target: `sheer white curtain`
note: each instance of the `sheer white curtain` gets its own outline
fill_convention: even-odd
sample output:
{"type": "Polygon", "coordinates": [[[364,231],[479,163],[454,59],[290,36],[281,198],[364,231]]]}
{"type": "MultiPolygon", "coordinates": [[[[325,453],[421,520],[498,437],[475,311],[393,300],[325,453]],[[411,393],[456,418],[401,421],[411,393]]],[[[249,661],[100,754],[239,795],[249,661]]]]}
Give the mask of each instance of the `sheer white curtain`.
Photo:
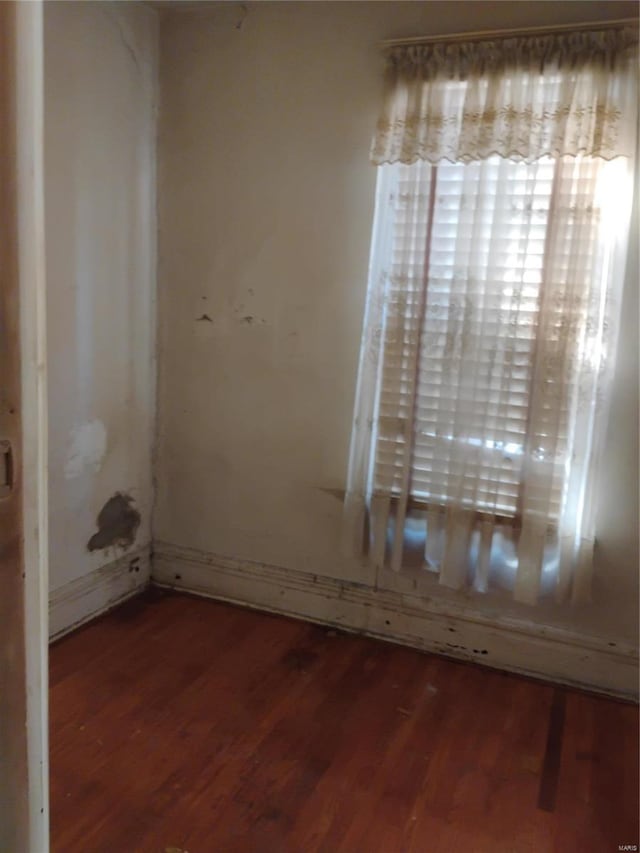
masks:
{"type": "Polygon", "coordinates": [[[594,534],[594,486],[604,431],[631,196],[631,156],[635,143],[635,35],[624,30],[450,46],[413,46],[392,51],[386,97],[371,156],[380,166],[368,294],[345,509],[348,550],[361,551],[366,539],[374,563],[402,569],[407,512],[417,505],[426,517],[425,565],[439,572],[441,583],[460,588],[470,574],[478,590],[487,587],[496,530],[507,531],[517,545],[516,599],[531,603],[537,600],[542,568],[551,548],[557,552],[555,579],[558,598],[588,599],[594,534]]]}

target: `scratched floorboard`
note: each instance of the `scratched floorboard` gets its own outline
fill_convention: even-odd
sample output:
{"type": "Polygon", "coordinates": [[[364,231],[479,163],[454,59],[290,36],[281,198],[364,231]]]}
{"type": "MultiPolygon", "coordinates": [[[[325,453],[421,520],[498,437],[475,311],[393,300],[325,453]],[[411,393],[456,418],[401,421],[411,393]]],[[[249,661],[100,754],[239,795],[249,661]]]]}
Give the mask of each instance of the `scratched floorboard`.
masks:
{"type": "Polygon", "coordinates": [[[600,853],[638,842],[638,707],[584,694],[279,617],[186,596],[150,592],[56,643],[51,650],[51,774],[52,850],[61,853],[164,853],[169,848],[198,853],[373,853],[538,853],[569,851],[600,853]]]}

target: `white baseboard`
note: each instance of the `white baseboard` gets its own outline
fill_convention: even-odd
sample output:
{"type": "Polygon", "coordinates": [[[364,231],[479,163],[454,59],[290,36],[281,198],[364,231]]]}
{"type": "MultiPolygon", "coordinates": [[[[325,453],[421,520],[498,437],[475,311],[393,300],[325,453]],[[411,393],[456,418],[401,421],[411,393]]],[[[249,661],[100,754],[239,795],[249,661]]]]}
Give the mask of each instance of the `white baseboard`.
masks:
{"type": "Polygon", "coordinates": [[[503,617],[492,618],[478,611],[444,602],[278,567],[220,556],[160,542],[154,544],[152,580],[155,584],[348,630],[447,656],[627,699],[638,699],[638,650],[631,645],[613,644],[595,637],[503,617]]]}
{"type": "Polygon", "coordinates": [[[139,592],[148,585],[150,578],[150,544],[130,551],[111,562],[51,592],[49,602],[49,633],[50,641],[56,639],[98,615],[139,592]]]}

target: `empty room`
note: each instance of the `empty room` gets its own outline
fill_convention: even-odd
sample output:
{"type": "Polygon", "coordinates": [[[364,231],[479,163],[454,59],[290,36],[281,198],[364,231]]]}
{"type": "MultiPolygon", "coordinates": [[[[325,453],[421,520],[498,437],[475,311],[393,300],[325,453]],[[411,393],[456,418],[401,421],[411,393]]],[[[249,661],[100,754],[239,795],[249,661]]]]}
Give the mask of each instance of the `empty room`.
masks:
{"type": "Polygon", "coordinates": [[[638,525],[638,5],[634,2],[430,2],[180,2],[87,2],[1,3],[3,238],[0,358],[0,512],[5,595],[0,602],[0,853],[545,853],[638,850],[638,525]]]}

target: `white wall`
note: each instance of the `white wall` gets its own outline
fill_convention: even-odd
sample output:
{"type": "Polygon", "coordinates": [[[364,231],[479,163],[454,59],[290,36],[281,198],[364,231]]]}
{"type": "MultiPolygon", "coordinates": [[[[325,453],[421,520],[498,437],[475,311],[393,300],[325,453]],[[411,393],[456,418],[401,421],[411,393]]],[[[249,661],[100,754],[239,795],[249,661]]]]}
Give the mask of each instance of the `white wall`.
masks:
{"type": "MultiPolygon", "coordinates": [[[[367,274],[376,171],[368,163],[368,147],[380,102],[383,64],[378,45],[381,38],[623,17],[636,14],[634,3],[393,3],[250,3],[245,20],[236,3],[164,14],[161,29],[161,108],[159,145],[160,289],[161,296],[158,487],[155,533],[167,555],[159,579],[184,583],[177,555],[189,548],[199,565],[200,588],[216,593],[214,575],[221,556],[408,594],[416,591],[413,581],[387,574],[375,579],[368,566],[338,556],[342,501],[331,492],[344,489],[367,274]]],[[[628,275],[627,308],[603,487],[595,605],[578,609],[545,604],[535,609],[519,607],[507,599],[447,592],[427,578],[417,589],[422,597],[469,607],[488,617],[514,616],[537,628],[571,629],[610,643],[637,643],[637,440],[637,254],[628,275]]],[[[241,565],[223,595],[252,602],[250,589],[244,590],[241,565]]]]}
{"type": "Polygon", "coordinates": [[[152,496],[151,456],[155,390],[155,141],[157,12],[139,3],[45,3],[45,171],[50,435],[49,464],[51,630],[54,634],[135,587],[147,572],[152,496]],[[96,530],[96,517],[106,501],[119,491],[131,496],[142,519],[133,546],[87,551],[87,543],[96,530]],[[129,556],[140,556],[139,571],[129,572],[129,556]]]}

